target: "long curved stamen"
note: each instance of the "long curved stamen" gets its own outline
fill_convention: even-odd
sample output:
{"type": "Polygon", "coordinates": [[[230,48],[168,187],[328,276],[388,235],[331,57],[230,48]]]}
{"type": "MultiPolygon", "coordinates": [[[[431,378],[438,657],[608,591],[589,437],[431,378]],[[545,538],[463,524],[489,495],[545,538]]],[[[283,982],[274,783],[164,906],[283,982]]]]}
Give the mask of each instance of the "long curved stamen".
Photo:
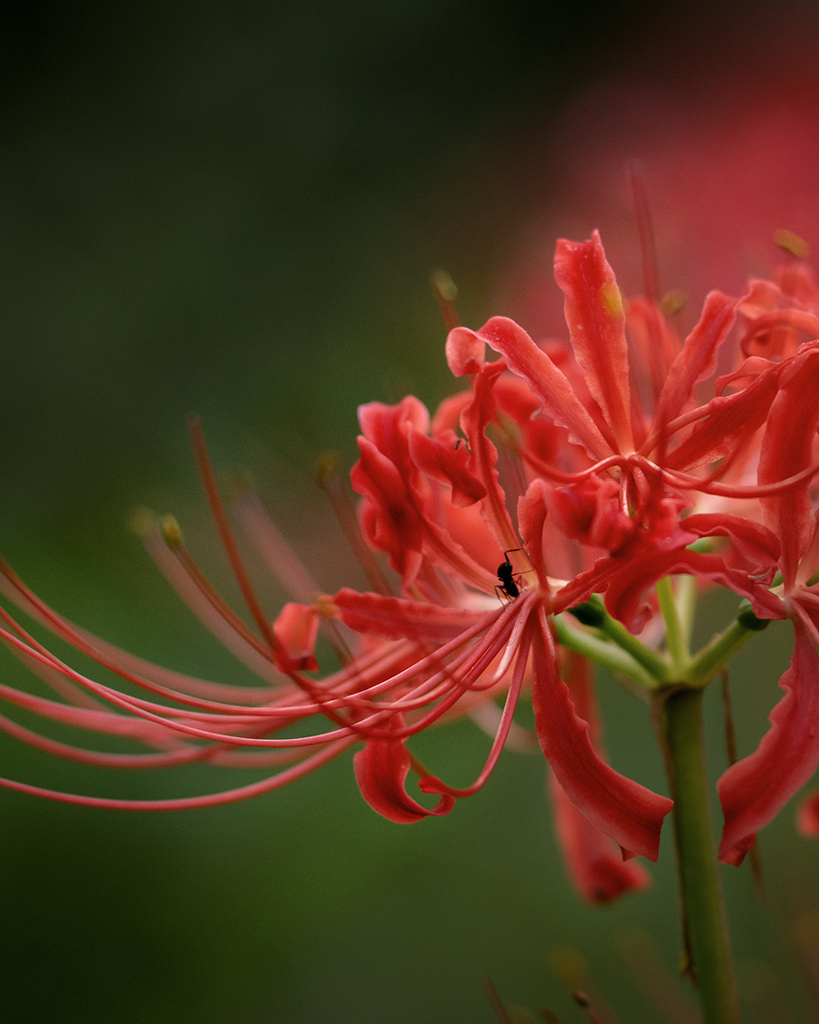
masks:
{"type": "Polygon", "coordinates": [[[274,652],[278,650],[279,645],[255,593],[244,565],[220,495],[208,453],[200,421],[194,417],[189,422],[189,432],[196,462],[202,484],[224,548],[236,579],[249,610],[270,650],[274,652]]]}
{"type": "Polygon", "coordinates": [[[0,778],[0,787],[75,805],[121,810],[162,812],[210,807],[242,801],[277,789],[308,774],[350,748],[358,740],[346,738],[329,746],[298,765],[270,778],[238,788],[198,797],[157,800],[134,800],[81,796],[0,778]]]}
{"type": "Polygon", "coordinates": [[[643,456],[647,456],[660,444],[664,442],[676,432],[686,426],[710,415],[711,410],[706,406],[700,406],[676,418],[650,434],[639,448],[637,454],[643,456]]]}
{"type": "Polygon", "coordinates": [[[552,479],[562,483],[572,483],[579,482],[612,467],[621,467],[627,465],[634,456],[618,454],[607,457],[584,470],[570,473],[550,466],[535,455],[522,449],[518,449],[518,454],[534,469],[541,475],[548,479],[552,479]]]}
{"type": "MultiPolygon", "coordinates": [[[[353,553],[363,570],[372,590],[385,596],[393,596],[393,591],[385,577],[372,549],[366,543],[362,535],[354,509],[338,475],[335,457],[327,454],[320,461],[316,476],[318,484],[326,493],[332,509],[353,553]]],[[[266,515],[260,522],[266,533],[269,529],[266,515]]]]}
{"type": "Polygon", "coordinates": [[[469,797],[483,788],[493,772],[510,732],[528,661],[531,644],[531,638],[525,636],[519,637],[520,643],[516,650],[517,658],[511,685],[509,689],[498,728],[485,765],[473,784],[467,787],[459,788],[450,786],[437,779],[430,785],[424,785],[424,775],[429,775],[418,760],[411,755],[414,770],[422,776],[419,786],[425,792],[447,794],[459,798],[469,797]]]}
{"type": "Polygon", "coordinates": [[[765,497],[781,493],[819,474],[819,463],[815,463],[800,472],[780,481],[769,484],[743,485],[730,485],[705,482],[688,474],[667,470],[649,463],[663,475],[665,479],[673,485],[682,489],[701,491],[719,496],[740,498],[765,497]]]}

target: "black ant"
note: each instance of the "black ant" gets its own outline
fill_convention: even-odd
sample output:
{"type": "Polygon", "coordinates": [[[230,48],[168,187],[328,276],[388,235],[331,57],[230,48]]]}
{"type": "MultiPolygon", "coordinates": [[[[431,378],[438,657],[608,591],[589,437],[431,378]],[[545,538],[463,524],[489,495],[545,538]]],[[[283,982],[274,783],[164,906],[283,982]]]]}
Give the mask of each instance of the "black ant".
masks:
{"type": "Polygon", "coordinates": [[[516,573],[511,563],[508,559],[508,554],[523,550],[521,547],[515,549],[510,549],[504,552],[504,561],[498,566],[497,573],[499,583],[495,589],[499,597],[501,593],[511,600],[513,600],[519,596],[520,592],[519,579],[522,573],[516,573]]]}

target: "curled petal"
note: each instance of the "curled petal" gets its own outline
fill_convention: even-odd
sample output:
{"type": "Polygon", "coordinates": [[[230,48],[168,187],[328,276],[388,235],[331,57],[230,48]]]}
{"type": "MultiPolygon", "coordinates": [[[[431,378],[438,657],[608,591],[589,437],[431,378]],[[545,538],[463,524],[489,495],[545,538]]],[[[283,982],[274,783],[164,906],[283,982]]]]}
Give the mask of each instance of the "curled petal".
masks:
{"type": "Polygon", "coordinates": [[[621,852],[615,843],[592,824],[586,816],[567,796],[553,775],[550,775],[550,793],[557,834],[567,872],[575,888],[583,899],[592,904],[609,904],[628,892],[643,890],[651,886],[651,877],[644,867],[635,860],[624,860],[621,852]]]}
{"type": "Polygon", "coordinates": [[[779,685],[785,692],[769,716],[771,726],[754,753],[730,766],[720,779],[717,786],[725,820],[718,858],[724,862],[739,865],[754,840],[756,830],[764,826],[813,774],[819,761],[819,657],[805,624],[797,617],[794,621],[795,645],[790,667],[780,679],[779,685]]]}
{"type": "Polygon", "coordinates": [[[446,343],[446,356],[449,367],[454,376],[459,377],[469,373],[477,373],[484,364],[485,350],[485,342],[475,332],[463,327],[457,327],[449,332],[446,343]]]}
{"type": "Polygon", "coordinates": [[[407,485],[407,480],[396,465],[365,437],[359,437],[360,458],[351,471],[351,481],[355,490],[365,498],[362,514],[362,524],[372,546],[388,553],[391,565],[406,581],[412,579],[419,569],[423,532],[423,525],[407,485]]]}
{"type": "Polygon", "coordinates": [[[486,488],[473,474],[470,467],[471,457],[467,445],[458,443],[458,439],[454,431],[448,430],[433,438],[412,429],[409,433],[409,445],[411,454],[418,468],[434,479],[449,484],[452,489],[452,501],[456,506],[466,507],[482,499],[486,494],[486,488]]]}
{"type": "Polygon", "coordinates": [[[518,518],[520,534],[526,546],[528,556],[537,574],[539,586],[547,594],[550,588],[546,574],[547,570],[543,547],[543,530],[547,515],[547,486],[544,481],[536,478],[529,486],[525,494],[518,501],[518,518]]]}
{"type": "Polygon", "coordinates": [[[590,739],[588,723],[578,717],[566,686],[558,672],[553,641],[542,611],[534,625],[533,650],[533,700],[536,730],[540,744],[556,778],[569,799],[581,810],[593,825],[620,845],[625,859],[639,854],[653,861],[657,859],[662,821],[673,805],[673,801],[657,794],[618,773],[599,756],[590,739]]]}
{"type": "Polygon", "coordinates": [[[544,413],[555,423],[568,429],[571,439],[582,445],[596,460],[612,455],[612,448],[604,438],[591,416],[579,399],[570,382],[549,356],[538,347],[525,331],[510,319],[503,317],[493,317],[477,332],[492,348],[502,353],[509,369],[527,382],[531,390],[541,401],[544,413]]]}
{"type": "Polygon", "coordinates": [[[335,595],[333,600],[345,624],[357,632],[373,635],[389,639],[408,639],[436,644],[445,643],[487,618],[486,611],[474,611],[384,596],[373,593],[361,593],[345,587],[335,595]]]}
{"type": "Polygon", "coordinates": [[[315,671],[319,668],[314,653],[319,621],[318,613],[315,607],[289,602],[282,609],[273,626],[273,632],[280,646],[276,651],[275,658],[277,667],[283,672],[304,671],[315,671]]]}
{"type": "Polygon", "coordinates": [[[804,308],[815,309],[819,306],[819,290],[812,270],[809,265],[801,262],[783,264],[775,270],[774,277],[783,294],[804,308]]]}
{"type": "MultiPolygon", "coordinates": [[[[410,767],[410,754],[401,740],[374,739],[367,742],[365,749],[354,756],[354,771],[361,794],[374,810],[388,819],[401,824],[415,823],[430,815],[439,816],[449,813],[455,803],[455,798],[448,794],[442,794],[434,809],[427,809],[407,794],[405,786],[410,767]]],[[[400,716],[394,716],[394,726],[399,729],[404,727],[400,716]]]]}
{"type": "Polygon", "coordinates": [[[605,257],[599,234],[595,231],[589,241],[578,243],[562,239],[557,242],[554,265],[555,279],[565,296],[565,315],[575,356],[584,373],[591,394],[604,413],[620,452],[633,450],[630,410],[629,369],[623,304],[614,274],[605,257]]]}
{"type": "MultiPolygon", "coordinates": [[[[590,903],[603,904],[612,902],[625,893],[647,888],[652,883],[649,873],[634,860],[626,861],[617,845],[590,822],[580,809],[571,802],[551,772],[549,772],[549,787],[557,836],[568,874],[579,894],[590,903]]],[[[597,706],[592,667],[586,658],[569,651],[564,660],[563,676],[569,688],[571,699],[578,716],[588,723],[591,742],[603,754],[600,742],[601,727],[597,706]]]]}
{"type": "Polygon", "coordinates": [[[569,537],[580,540],[584,545],[615,551],[623,546],[633,532],[633,523],[629,515],[622,511],[619,502],[620,487],[617,481],[609,477],[592,476],[572,486],[551,489],[550,504],[553,515],[561,530],[569,537]]]}
{"type": "Polygon", "coordinates": [[[429,428],[429,413],[421,401],[413,396],[407,396],[398,405],[390,406],[375,402],[359,406],[358,415],[363,434],[370,442],[402,471],[409,471],[412,466],[408,450],[406,436],[410,426],[423,433],[427,433],[429,428]]]}
{"type": "Polygon", "coordinates": [[[752,320],[768,311],[779,308],[784,304],[783,294],[779,286],[768,280],[752,278],[747,281],[747,292],[739,302],[738,309],[743,321],[752,320]]]}
{"type": "Polygon", "coordinates": [[[659,579],[672,574],[690,574],[702,579],[720,583],[749,599],[756,615],[762,619],[782,619],[786,614],[780,599],[760,583],[750,578],[748,574],[728,566],[720,556],[679,549],[649,553],[629,559],[612,577],[605,595],[606,606],[612,616],[619,619],[633,632],[639,633],[652,613],[650,606],[641,603],[642,594],[659,579]]]}
{"type": "MultiPolygon", "coordinates": [[[[764,484],[788,478],[811,466],[813,441],[819,424],[819,350],[810,349],[782,364],[779,390],[770,407],[760,454],[758,482],[764,484]]],[[[781,569],[786,590],[790,589],[795,579],[799,560],[809,540],[812,528],[810,491],[806,484],[761,499],[766,522],[782,540],[781,569]]]]}
{"type": "Polygon", "coordinates": [[[633,297],[629,299],[626,311],[629,339],[633,346],[632,360],[636,356],[640,363],[649,369],[655,406],[667,377],[669,367],[680,351],[680,343],[671,325],[662,314],[656,303],[640,297],[633,297]]]}
{"type": "MultiPolygon", "coordinates": [[[[667,453],[663,464],[670,469],[689,469],[716,461],[733,451],[749,437],[764,422],[776,393],[780,366],[772,363],[767,372],[762,373],[744,390],[736,394],[714,397],[704,408],[705,414],[678,446],[667,453]]],[[[788,474],[783,474],[776,479],[783,479],[788,474]]]]}
{"type": "Polygon", "coordinates": [[[504,493],[500,485],[496,468],[497,450],[487,436],[486,429],[495,417],[496,405],[493,392],[496,381],[505,368],[505,363],[500,360],[494,363],[486,365],[476,377],[474,387],[474,400],[464,411],[462,417],[462,427],[470,442],[474,470],[486,486],[486,496],[481,505],[483,516],[502,551],[516,546],[516,535],[506,506],[504,493]]]}
{"type": "Polygon", "coordinates": [[[697,513],[686,517],[682,522],[683,529],[699,537],[716,536],[728,536],[736,548],[749,562],[756,566],[772,566],[777,564],[780,554],[780,545],[778,537],[765,526],[739,516],[727,513],[697,513]]]}
{"type": "Polygon", "coordinates": [[[686,339],[682,350],[672,364],[666,378],[655,414],[655,420],[658,424],[670,422],[680,413],[693,394],[695,384],[712,375],[716,367],[717,352],[733,326],[735,320],[736,300],[715,291],[707,296],[700,320],[686,339]]]}
{"type": "Polygon", "coordinates": [[[793,355],[799,346],[800,331],[809,334],[812,339],[819,337],[819,319],[812,314],[793,309],[779,310],[762,314],[748,324],[746,336],[742,339],[741,348],[744,354],[762,356],[771,359],[775,358],[782,359],[793,355]]]}
{"type": "Polygon", "coordinates": [[[716,396],[722,396],[726,388],[731,387],[737,390],[742,390],[764,373],[768,373],[773,369],[770,360],[756,356],[752,356],[745,359],[737,369],[716,379],[714,387],[716,396]]]}

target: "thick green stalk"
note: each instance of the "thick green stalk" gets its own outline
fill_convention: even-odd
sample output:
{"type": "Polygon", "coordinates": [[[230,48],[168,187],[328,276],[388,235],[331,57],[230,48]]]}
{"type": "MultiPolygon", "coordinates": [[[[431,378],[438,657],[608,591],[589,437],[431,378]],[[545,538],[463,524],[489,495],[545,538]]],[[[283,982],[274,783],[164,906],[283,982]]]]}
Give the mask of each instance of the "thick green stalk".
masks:
{"type": "Polygon", "coordinates": [[[739,1024],[740,1018],[729,936],[713,835],[702,723],[702,689],[680,687],[656,695],[655,717],[659,741],[664,752],[669,783],[674,801],[673,814],[686,948],[690,961],[688,972],[695,979],[705,1024],[739,1024]]]}

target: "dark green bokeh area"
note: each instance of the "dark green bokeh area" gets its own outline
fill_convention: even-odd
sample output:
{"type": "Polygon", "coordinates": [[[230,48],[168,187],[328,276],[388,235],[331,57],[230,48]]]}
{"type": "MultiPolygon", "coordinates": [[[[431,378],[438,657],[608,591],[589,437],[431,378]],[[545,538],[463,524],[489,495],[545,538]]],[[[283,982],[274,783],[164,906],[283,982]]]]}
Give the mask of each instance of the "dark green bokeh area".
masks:
{"type": "MultiPolygon", "coordinates": [[[[443,358],[444,333],[427,282],[433,267],[448,267],[460,285],[463,321],[478,323],[491,313],[490,297],[532,204],[544,205],[556,183],[549,131],[567,102],[592,81],[629,73],[690,76],[706,51],[683,51],[699,35],[695,22],[662,5],[445,0],[282,3],[19,3],[6,6],[0,26],[0,283],[3,338],[0,550],[35,590],[67,616],[144,657],[209,678],[247,682],[247,677],[171,593],[126,526],[137,504],[175,512],[205,569],[232,600],[236,596],[198,488],[184,417],[199,412],[220,476],[246,466],[275,517],[325,587],[364,583],[312,481],[316,457],[329,448],[353,460],[357,404],[415,393],[431,407],[454,388],[443,358]]],[[[671,835],[665,835],[653,889],[605,911],[582,906],[565,881],[550,825],[542,758],[509,753],[484,792],[443,818],[404,828],[379,819],[359,797],[348,757],[288,789],[246,804],[174,815],[129,815],[60,806],[9,792],[0,793],[0,955],[4,1018],[13,1021],[287,1024],[492,1021],[480,978],[488,973],[508,1004],[549,1005],[566,1022],[582,1019],[548,960],[558,947],[576,947],[622,1021],[655,1021],[618,951],[623,934],[644,928],[673,972],[680,946],[671,835]]],[[[786,924],[815,903],[816,847],[796,839],[788,810],[762,836],[770,904],[757,906],[748,869],[725,873],[741,971],[762,1001],[779,986],[795,1015],[804,1014],[786,924]]],[[[1,774],[36,784],[92,794],[165,797],[237,786],[250,776],[206,769],[109,776],[46,758],[0,736],[1,774]]],[[[778,625],[754,640],[733,671],[740,751],[748,752],[760,737],[788,651],[788,627],[778,625]]],[[[617,768],[662,791],[664,783],[645,708],[606,678],[600,680],[608,750],[617,768]]],[[[417,753],[448,780],[466,785],[481,767],[489,741],[466,722],[421,737],[417,753]]],[[[713,777],[725,766],[716,693],[708,706],[713,777]]],[[[22,667],[3,655],[0,681],[29,686],[22,667]]],[[[262,595],[273,615],[283,593],[260,577],[262,595]]]]}

